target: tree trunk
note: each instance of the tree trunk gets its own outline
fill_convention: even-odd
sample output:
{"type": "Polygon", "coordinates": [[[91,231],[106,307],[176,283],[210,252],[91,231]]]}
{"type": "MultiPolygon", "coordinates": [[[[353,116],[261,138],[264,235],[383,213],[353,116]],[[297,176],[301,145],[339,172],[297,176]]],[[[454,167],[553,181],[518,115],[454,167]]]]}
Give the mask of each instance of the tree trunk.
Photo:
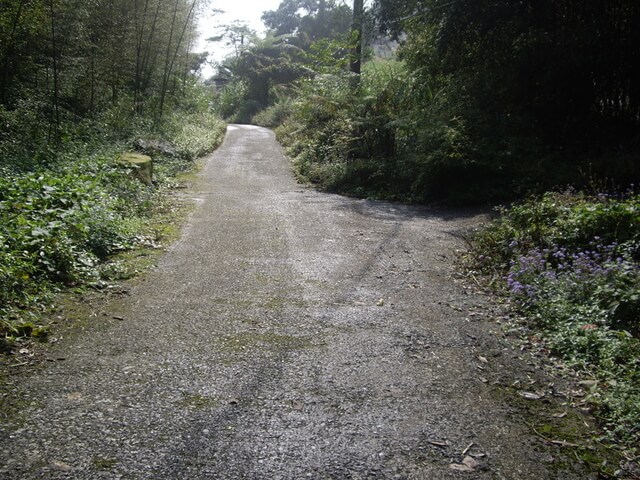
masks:
{"type": "Polygon", "coordinates": [[[134,2],[134,27],[136,30],[136,64],[134,76],[134,108],[137,113],[141,113],[141,98],[142,76],[144,62],[143,57],[143,41],[148,10],[149,0],[145,0],[142,14],[140,17],[138,0],[134,2]]]}
{"type": "Polygon", "coordinates": [[[350,66],[350,71],[356,75],[360,75],[361,71],[362,41],[363,26],[364,4],[363,0],[354,0],[353,9],[353,20],[351,33],[354,44],[351,57],[350,66]]]}
{"type": "Polygon", "coordinates": [[[174,10],[171,27],[164,72],[162,84],[162,89],[160,93],[160,102],[158,119],[161,120],[163,114],[166,95],[171,74],[174,68],[175,62],[187,28],[189,24],[197,2],[197,0],[193,0],[193,1],[187,14],[184,24],[177,40],[173,55],[170,54],[170,49],[174,32],[177,13],[178,2],[176,0],[176,9],[174,10]]]}
{"type": "Polygon", "coordinates": [[[173,12],[169,34],[167,45],[167,49],[165,57],[165,67],[163,72],[160,95],[158,117],[158,121],[162,119],[166,95],[166,90],[168,85],[168,81],[170,73],[169,68],[170,64],[171,50],[178,12],[179,0],[176,0],[174,7],[173,12]]]}
{"type": "Polygon", "coordinates": [[[12,61],[13,53],[15,45],[15,39],[18,26],[21,20],[23,7],[24,7],[25,1],[21,0],[19,4],[14,18],[12,24],[11,31],[8,38],[7,44],[4,46],[5,50],[1,64],[2,76],[0,82],[0,103],[6,105],[8,102],[8,97],[7,88],[11,81],[11,77],[10,70],[13,62],[12,61]]]}
{"type": "Polygon", "coordinates": [[[56,20],[55,15],[54,0],[49,0],[51,44],[52,56],[53,80],[52,105],[52,115],[50,123],[49,136],[54,134],[57,139],[60,122],[59,101],[59,73],[58,56],[56,36],[56,20]]]}
{"type": "Polygon", "coordinates": [[[140,70],[141,81],[139,97],[140,104],[139,107],[142,108],[142,98],[149,87],[151,83],[155,69],[157,54],[157,49],[152,52],[152,45],[153,47],[162,2],[158,0],[146,43],[142,58],[140,70]]]}
{"type": "Polygon", "coordinates": [[[96,81],[95,62],[95,56],[94,47],[92,47],[91,57],[90,64],[90,91],[89,110],[92,116],[95,112],[95,90],[96,86],[95,85],[96,81]]]}

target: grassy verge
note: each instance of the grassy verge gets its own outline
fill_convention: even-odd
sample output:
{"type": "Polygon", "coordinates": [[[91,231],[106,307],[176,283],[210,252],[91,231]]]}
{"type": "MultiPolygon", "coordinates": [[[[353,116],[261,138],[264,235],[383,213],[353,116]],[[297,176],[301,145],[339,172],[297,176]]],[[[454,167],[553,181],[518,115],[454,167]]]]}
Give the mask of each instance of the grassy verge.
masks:
{"type": "Polygon", "coordinates": [[[107,282],[131,277],[144,268],[148,254],[138,254],[152,251],[176,234],[171,221],[177,213],[178,205],[168,195],[176,182],[176,176],[194,167],[194,159],[215,148],[223,138],[225,124],[212,115],[204,113],[177,113],[164,124],[163,130],[154,132],[156,137],[173,145],[172,152],[154,154],[155,183],[148,187],[135,179],[130,170],[118,164],[117,159],[122,152],[132,148],[127,141],[105,141],[93,135],[90,146],[85,142],[71,142],[63,146],[45,162],[29,164],[27,169],[19,159],[10,158],[1,165],[0,188],[0,349],[6,352],[18,351],[23,342],[36,338],[45,341],[50,327],[42,320],[54,296],[61,291],[86,285],[99,286],[107,282]]]}
{"type": "Polygon", "coordinates": [[[470,259],[473,275],[481,275],[497,290],[510,297],[513,307],[522,318],[532,337],[539,339],[550,352],[560,357],[580,374],[588,391],[587,401],[594,406],[609,438],[627,445],[631,456],[637,455],[640,438],[640,195],[631,191],[618,195],[587,195],[573,192],[552,193],[503,209],[501,217],[475,236],[470,259]]]}

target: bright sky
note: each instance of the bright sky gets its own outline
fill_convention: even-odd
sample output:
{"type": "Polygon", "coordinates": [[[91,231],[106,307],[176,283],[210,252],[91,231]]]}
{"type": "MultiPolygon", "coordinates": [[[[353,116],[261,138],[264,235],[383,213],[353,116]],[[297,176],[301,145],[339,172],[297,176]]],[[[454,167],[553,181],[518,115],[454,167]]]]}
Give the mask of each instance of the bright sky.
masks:
{"type": "MultiPolygon", "coordinates": [[[[236,20],[244,21],[253,29],[260,33],[264,33],[265,28],[261,21],[261,17],[264,11],[273,10],[277,9],[282,0],[211,0],[209,5],[203,14],[200,21],[200,41],[196,50],[210,52],[210,59],[217,61],[222,59],[232,51],[226,48],[223,42],[206,42],[205,39],[216,35],[216,26],[229,24],[236,20]],[[220,14],[214,14],[210,13],[215,9],[220,9],[226,13],[220,14]]],[[[205,68],[203,74],[205,78],[212,74],[213,70],[209,68],[205,68]]]]}

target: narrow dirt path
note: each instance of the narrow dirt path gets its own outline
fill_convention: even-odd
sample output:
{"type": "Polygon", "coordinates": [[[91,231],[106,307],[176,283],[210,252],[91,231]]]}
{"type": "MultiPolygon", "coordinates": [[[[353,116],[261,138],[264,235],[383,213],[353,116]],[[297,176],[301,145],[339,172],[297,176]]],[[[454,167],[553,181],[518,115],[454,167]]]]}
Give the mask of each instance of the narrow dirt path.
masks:
{"type": "Polygon", "coordinates": [[[472,320],[485,303],[453,283],[451,259],[460,232],[479,221],[472,213],[443,212],[322,194],[296,184],[271,131],[255,127],[230,126],[224,144],[209,160],[194,189],[198,205],[180,239],[144,281],[133,287],[130,296],[110,303],[87,332],[56,344],[52,353],[67,360],[51,363],[22,380],[20,387],[29,400],[19,422],[1,425],[0,477],[11,479],[439,479],[443,478],[514,479],[589,478],[575,465],[557,462],[503,399],[486,375],[510,377],[516,361],[491,338],[489,322],[472,320]],[[471,473],[454,471],[450,464],[462,462],[464,452],[478,460],[471,473]]]}

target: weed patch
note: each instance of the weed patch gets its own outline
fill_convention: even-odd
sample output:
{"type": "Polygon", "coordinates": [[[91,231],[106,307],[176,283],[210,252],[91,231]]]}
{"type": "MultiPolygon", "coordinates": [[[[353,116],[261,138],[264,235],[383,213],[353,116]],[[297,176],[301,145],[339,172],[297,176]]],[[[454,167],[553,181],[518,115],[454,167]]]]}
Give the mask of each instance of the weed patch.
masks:
{"type": "Polygon", "coordinates": [[[499,219],[475,236],[471,255],[474,271],[494,280],[493,285],[510,297],[515,307],[525,318],[530,328],[541,333],[548,349],[584,375],[594,380],[587,400],[595,405],[609,436],[636,445],[640,437],[640,195],[630,192],[618,196],[569,193],[550,193],[503,210],[499,219]]]}
{"type": "Polygon", "coordinates": [[[183,113],[177,112],[165,122],[157,133],[176,146],[177,156],[157,155],[154,159],[157,174],[154,186],[143,185],[116,161],[120,153],[128,148],[127,142],[101,138],[96,130],[89,144],[70,143],[58,146],[58,151],[48,153],[47,162],[25,162],[14,153],[0,162],[0,297],[0,350],[11,351],[16,343],[26,338],[46,339],[49,328],[43,319],[54,295],[65,289],[132,277],[148,264],[143,251],[157,249],[162,242],[175,237],[176,231],[171,221],[180,211],[179,202],[169,199],[167,195],[176,175],[193,167],[193,159],[215,148],[223,138],[225,124],[210,113],[183,113]]]}

